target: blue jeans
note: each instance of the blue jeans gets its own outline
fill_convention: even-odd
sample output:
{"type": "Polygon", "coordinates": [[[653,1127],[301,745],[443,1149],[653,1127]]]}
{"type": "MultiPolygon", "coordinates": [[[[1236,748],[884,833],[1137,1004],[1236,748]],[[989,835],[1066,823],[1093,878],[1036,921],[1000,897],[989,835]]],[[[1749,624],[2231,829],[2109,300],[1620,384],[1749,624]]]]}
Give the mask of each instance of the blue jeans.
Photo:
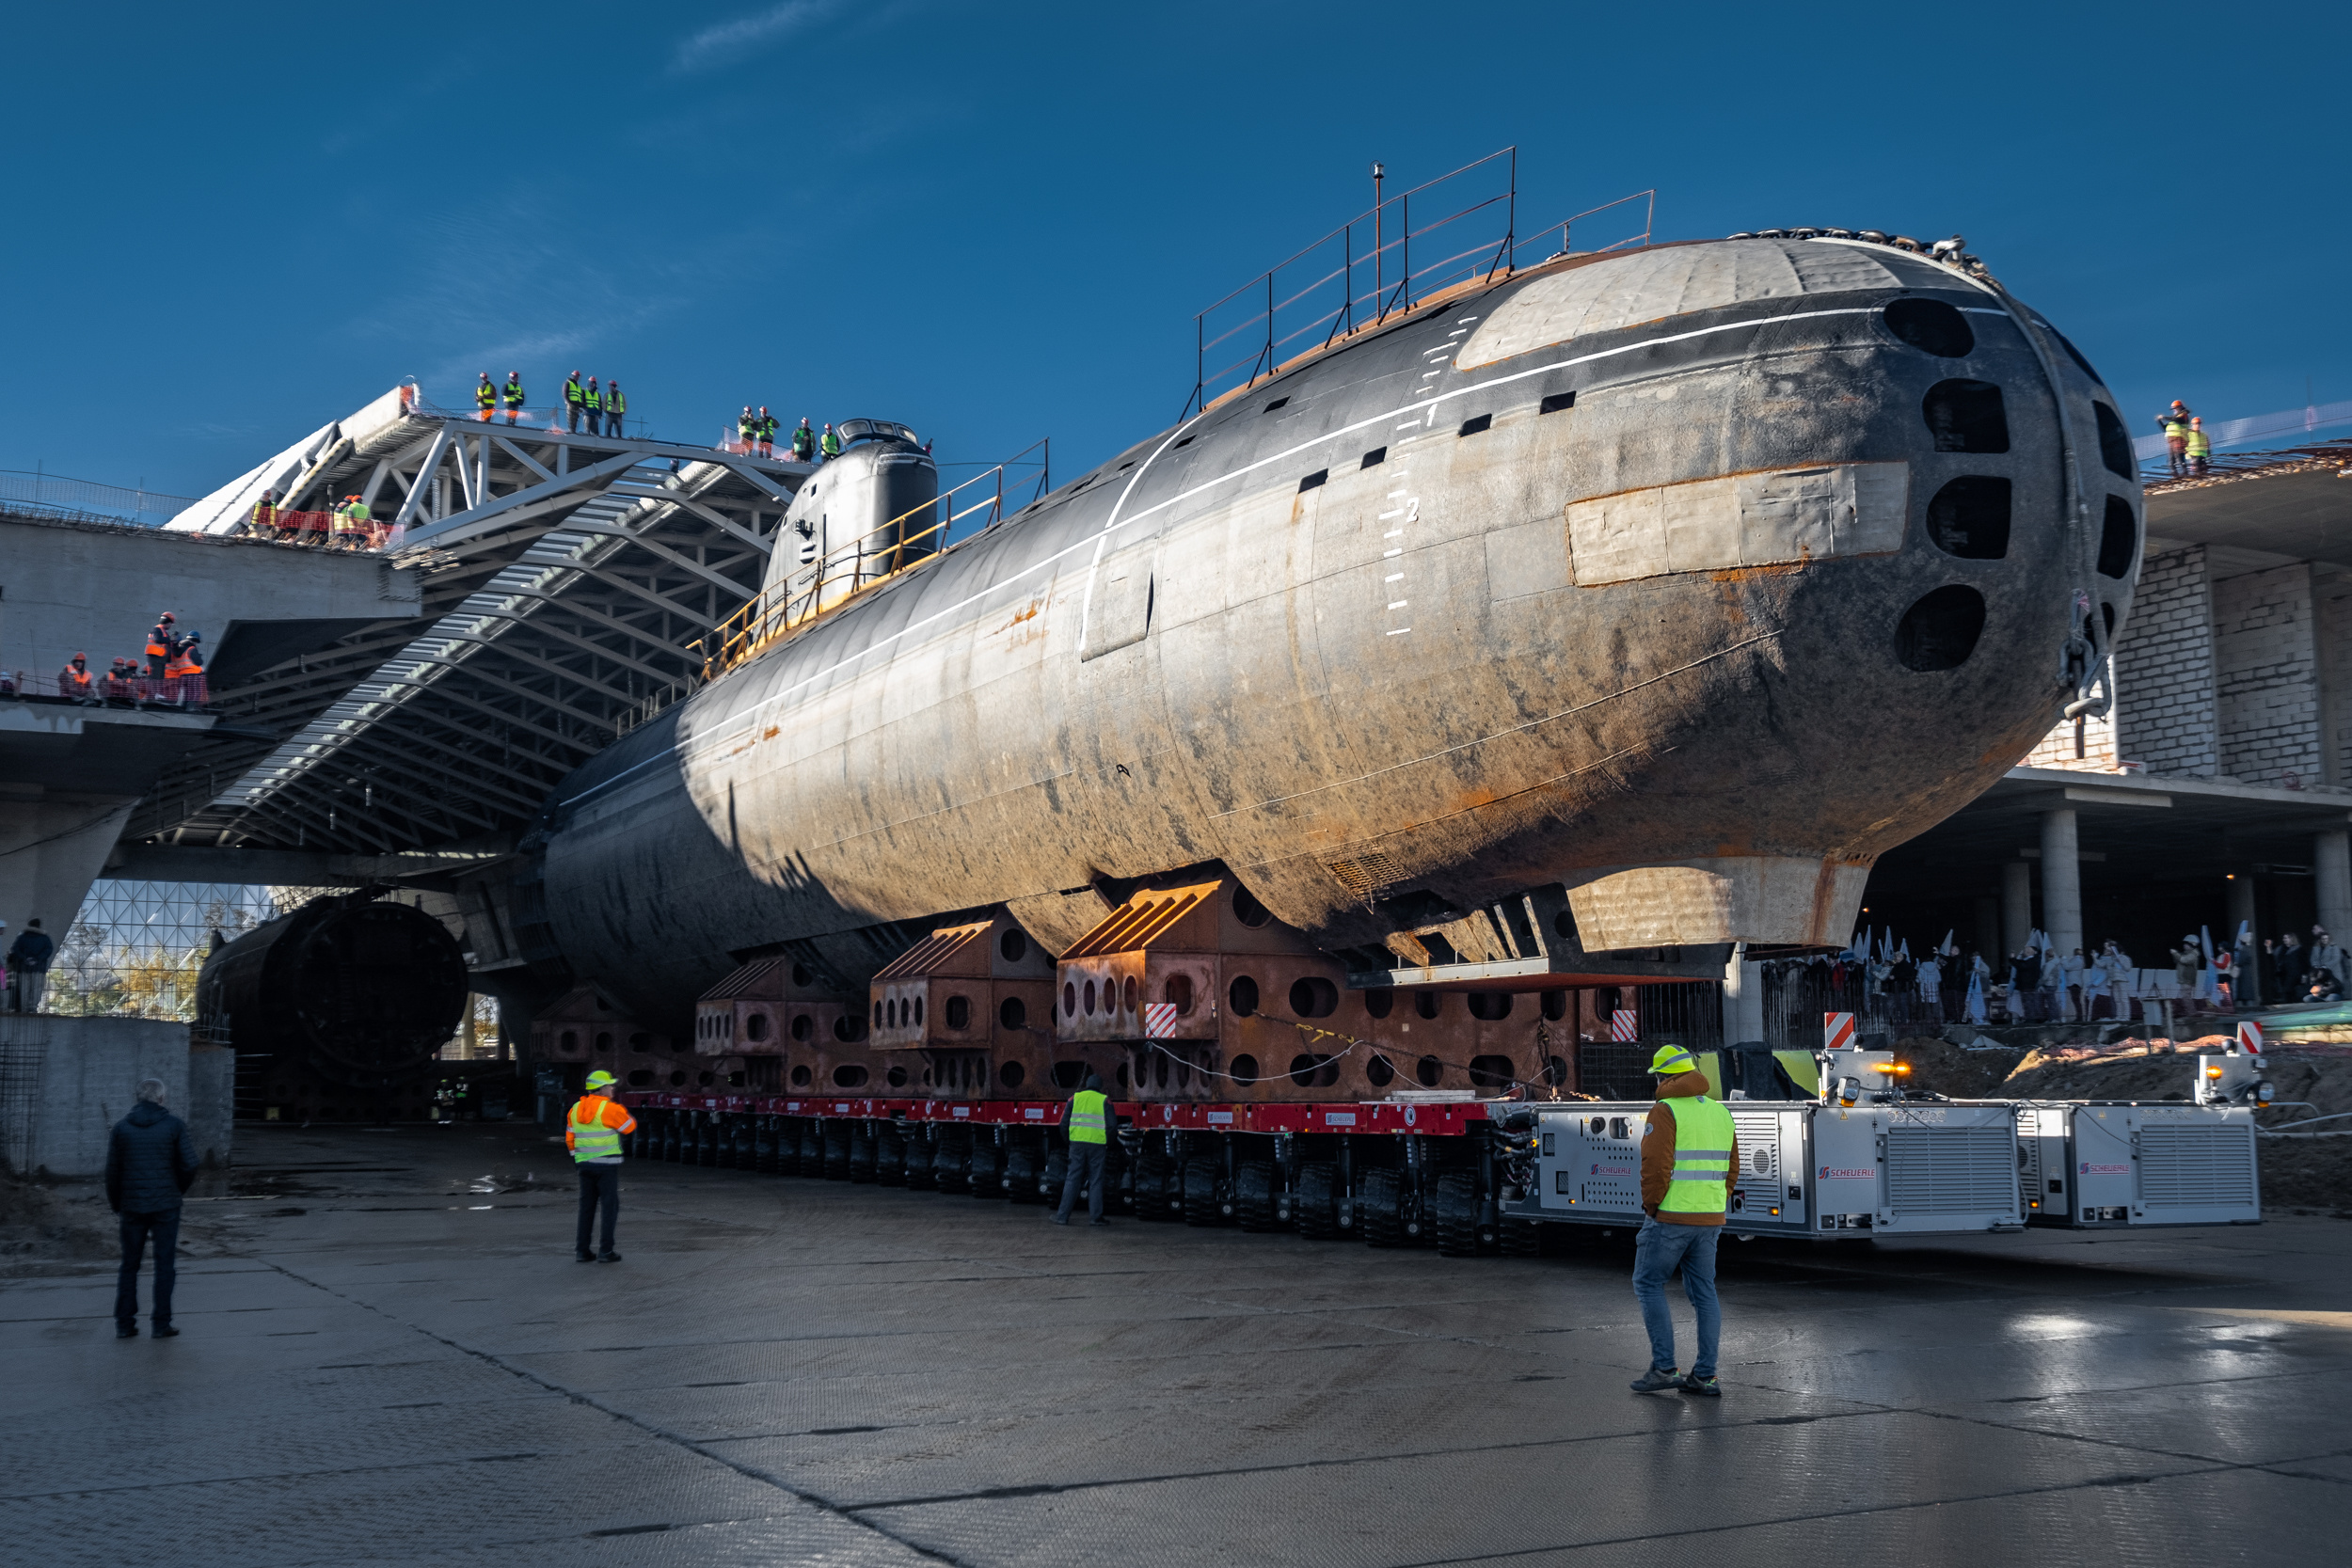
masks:
{"type": "Polygon", "coordinates": [[[1702,1378],[1715,1376],[1722,1318],[1715,1285],[1715,1259],[1721,1227],[1668,1224],[1646,1218],[1637,1236],[1633,1285],[1650,1343],[1651,1366],[1661,1370],[1676,1368],[1673,1318],[1665,1297],[1665,1287],[1678,1262],[1683,1273],[1684,1290],[1695,1316],[1696,1352],[1692,1373],[1702,1378]]]}
{"type": "Polygon", "coordinates": [[[1088,1187],[1090,1220],[1101,1220],[1104,1214],[1106,1143],[1072,1142],[1069,1146],[1057,1218],[1067,1220],[1073,1213],[1079,1188],[1082,1182],[1088,1187]]]}

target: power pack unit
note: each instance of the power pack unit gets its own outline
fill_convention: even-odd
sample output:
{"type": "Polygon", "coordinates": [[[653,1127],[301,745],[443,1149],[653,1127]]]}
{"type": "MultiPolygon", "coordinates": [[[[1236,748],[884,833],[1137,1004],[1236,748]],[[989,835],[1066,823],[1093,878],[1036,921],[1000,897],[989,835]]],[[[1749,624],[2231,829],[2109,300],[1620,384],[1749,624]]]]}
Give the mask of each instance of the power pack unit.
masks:
{"type": "MultiPolygon", "coordinates": [[[[1917,1235],[2017,1229],[2022,1227],[2016,1122],[2007,1104],[1892,1102],[1849,1106],[1805,1101],[1731,1101],[1740,1161],[1725,1224],[1737,1233],[1792,1236],[1917,1235]]],[[[1633,1226],[1641,1222],[1640,1142],[1646,1130],[1648,1104],[1592,1102],[1536,1112],[1536,1190],[1512,1212],[1517,1217],[1610,1226],[1633,1226]]]]}
{"type": "Polygon", "coordinates": [[[2030,1223],[2075,1228],[2259,1223],[2261,1215],[2252,1106],[2221,1104],[2060,1102],[2019,1106],[2020,1186],[2030,1223]]]}

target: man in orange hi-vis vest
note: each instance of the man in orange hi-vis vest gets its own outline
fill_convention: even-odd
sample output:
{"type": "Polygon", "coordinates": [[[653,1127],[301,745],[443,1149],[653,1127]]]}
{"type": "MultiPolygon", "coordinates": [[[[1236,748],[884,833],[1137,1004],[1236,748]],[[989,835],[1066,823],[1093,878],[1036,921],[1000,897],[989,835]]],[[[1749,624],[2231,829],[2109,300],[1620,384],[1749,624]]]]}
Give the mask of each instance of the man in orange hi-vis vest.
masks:
{"type": "Polygon", "coordinates": [[[575,1253],[579,1261],[621,1261],[614,1244],[618,1207],[619,1175],[624,1157],[620,1139],[637,1129],[633,1117],[608,1095],[615,1081],[612,1073],[599,1069],[587,1075],[586,1092],[566,1116],[565,1144],[577,1164],[581,1181],[575,1253]],[[592,1227],[601,1206],[601,1252],[590,1250],[592,1227]]]}

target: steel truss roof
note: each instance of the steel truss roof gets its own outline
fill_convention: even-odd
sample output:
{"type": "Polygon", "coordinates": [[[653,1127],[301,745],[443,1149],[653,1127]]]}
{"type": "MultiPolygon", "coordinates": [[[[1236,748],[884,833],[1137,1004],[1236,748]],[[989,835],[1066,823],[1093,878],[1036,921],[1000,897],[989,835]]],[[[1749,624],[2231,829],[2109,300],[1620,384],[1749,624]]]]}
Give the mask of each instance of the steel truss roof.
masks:
{"type": "Polygon", "coordinates": [[[810,466],[656,441],[586,436],[416,413],[364,444],[329,454],[281,504],[358,492],[400,526],[394,565],[423,574],[424,617],[369,626],[323,653],[288,660],[213,694],[230,717],[139,808],[125,837],[173,843],[382,852],[513,838],[558,780],[613,738],[688,691],[702,664],[697,642],[756,593],[783,511],[810,466]]]}

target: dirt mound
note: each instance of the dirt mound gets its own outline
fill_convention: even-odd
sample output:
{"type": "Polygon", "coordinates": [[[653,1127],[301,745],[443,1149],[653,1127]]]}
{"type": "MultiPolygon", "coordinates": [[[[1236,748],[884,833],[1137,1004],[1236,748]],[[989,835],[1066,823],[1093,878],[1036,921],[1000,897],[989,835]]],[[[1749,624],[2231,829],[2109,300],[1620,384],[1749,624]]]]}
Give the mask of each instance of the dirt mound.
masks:
{"type": "Polygon", "coordinates": [[[2352,1136],[2312,1137],[2281,1136],[2258,1139],[2262,1195],[2266,1212],[2288,1212],[2328,1214],[2338,1218],[2352,1219],[2352,1136]]]}
{"type": "Polygon", "coordinates": [[[22,1262],[96,1259],[112,1256],[116,1248],[116,1222],[95,1189],[76,1193],[54,1189],[8,1176],[0,1176],[0,1268],[22,1262]]]}
{"type": "Polygon", "coordinates": [[[1895,1042],[1891,1048],[1898,1063],[1911,1069],[1901,1082],[1906,1089],[1930,1091],[1956,1099],[1974,1099],[1994,1096],[2026,1053],[2022,1049],[2005,1047],[1976,1049],[1958,1046],[1937,1037],[1909,1037],[1895,1042]]]}

